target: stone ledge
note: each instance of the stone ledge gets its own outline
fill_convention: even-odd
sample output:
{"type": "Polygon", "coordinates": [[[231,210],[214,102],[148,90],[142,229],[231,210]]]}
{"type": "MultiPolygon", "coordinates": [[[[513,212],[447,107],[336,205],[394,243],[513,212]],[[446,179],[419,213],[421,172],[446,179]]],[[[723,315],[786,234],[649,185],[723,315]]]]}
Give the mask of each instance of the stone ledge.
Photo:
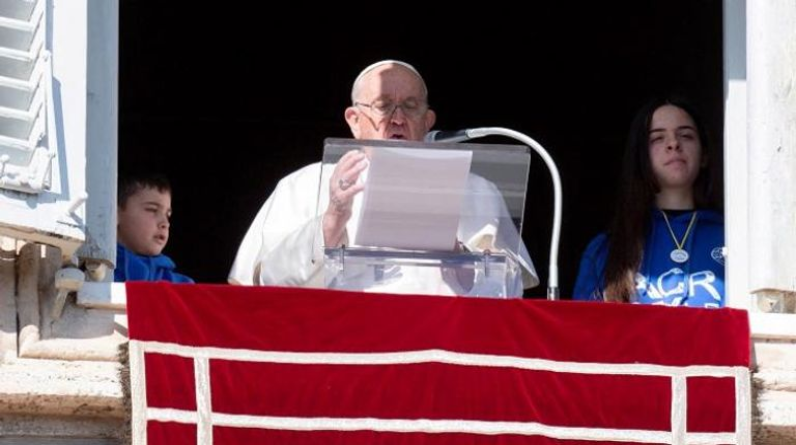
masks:
{"type": "Polygon", "coordinates": [[[753,342],[753,357],[755,365],[758,369],[773,370],[782,370],[796,372],[796,343],[786,340],[775,340],[755,339],[753,342]]]}
{"type": "Polygon", "coordinates": [[[69,362],[50,360],[30,360],[21,359],[8,363],[0,363],[0,414],[29,414],[40,415],[87,416],[122,418],[126,415],[122,400],[122,391],[118,373],[120,364],[109,362],[89,362],[81,361],[69,362]]]}
{"type": "Polygon", "coordinates": [[[45,444],[60,445],[73,443],[82,445],[93,444],[113,445],[125,443],[121,434],[128,427],[124,419],[114,418],[94,418],[73,416],[67,417],[55,416],[0,414],[0,444],[5,439],[11,443],[40,445],[45,444]]]}
{"type": "Polygon", "coordinates": [[[788,340],[770,340],[757,339],[753,341],[754,355],[754,360],[757,371],[752,374],[754,411],[753,444],[770,445],[791,445],[796,442],[796,344],[788,340]]]}
{"type": "Polygon", "coordinates": [[[767,391],[790,392],[796,395],[796,371],[773,370],[763,369],[753,374],[756,383],[754,384],[762,390],[767,391]]]}

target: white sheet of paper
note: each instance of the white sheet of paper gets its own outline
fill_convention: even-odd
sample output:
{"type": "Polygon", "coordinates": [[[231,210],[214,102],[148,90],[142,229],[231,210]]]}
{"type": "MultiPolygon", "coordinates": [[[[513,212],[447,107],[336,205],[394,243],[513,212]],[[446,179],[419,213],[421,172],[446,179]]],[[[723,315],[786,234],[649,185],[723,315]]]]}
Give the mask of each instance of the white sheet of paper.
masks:
{"type": "Polygon", "coordinates": [[[472,152],[463,150],[414,149],[380,147],[372,151],[353,244],[359,246],[382,247],[415,250],[450,250],[454,248],[464,194],[472,158],[472,152]]]}

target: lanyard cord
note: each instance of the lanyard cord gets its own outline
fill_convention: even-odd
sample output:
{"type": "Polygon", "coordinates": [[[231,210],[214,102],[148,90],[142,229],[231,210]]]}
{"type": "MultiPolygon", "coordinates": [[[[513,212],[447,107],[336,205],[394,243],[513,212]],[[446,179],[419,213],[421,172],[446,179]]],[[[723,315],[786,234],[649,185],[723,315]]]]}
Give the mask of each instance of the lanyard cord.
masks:
{"type": "Polygon", "coordinates": [[[697,211],[694,211],[682,240],[678,242],[668,218],[666,212],[662,210],[659,210],[663,216],[668,230],[674,242],[677,249],[682,250],[691,231],[696,220],[697,215],[697,211]]]}

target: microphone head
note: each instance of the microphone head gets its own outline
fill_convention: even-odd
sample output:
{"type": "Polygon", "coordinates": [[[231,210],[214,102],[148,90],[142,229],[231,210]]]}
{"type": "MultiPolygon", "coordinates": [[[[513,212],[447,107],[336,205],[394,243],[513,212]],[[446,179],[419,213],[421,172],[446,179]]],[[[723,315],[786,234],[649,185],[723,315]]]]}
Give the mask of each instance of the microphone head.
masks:
{"type": "Polygon", "coordinates": [[[444,131],[435,130],[426,134],[424,141],[427,142],[447,142],[452,143],[465,141],[472,138],[468,135],[468,130],[444,131]]]}
{"type": "Polygon", "coordinates": [[[427,133],[424,138],[424,142],[432,142],[436,141],[438,136],[440,132],[439,130],[434,130],[427,133]]]}

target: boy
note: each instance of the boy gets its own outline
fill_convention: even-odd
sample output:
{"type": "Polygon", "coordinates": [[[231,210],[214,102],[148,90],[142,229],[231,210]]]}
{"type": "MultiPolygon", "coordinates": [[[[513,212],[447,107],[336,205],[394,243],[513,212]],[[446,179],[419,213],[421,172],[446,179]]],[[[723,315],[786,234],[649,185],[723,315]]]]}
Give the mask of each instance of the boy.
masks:
{"type": "Polygon", "coordinates": [[[168,241],[171,215],[171,185],[165,177],[158,175],[135,175],[121,178],[119,182],[117,209],[117,264],[114,273],[114,281],[168,281],[176,283],[193,283],[192,279],[174,271],[176,266],[170,258],[161,253],[168,241]]]}

